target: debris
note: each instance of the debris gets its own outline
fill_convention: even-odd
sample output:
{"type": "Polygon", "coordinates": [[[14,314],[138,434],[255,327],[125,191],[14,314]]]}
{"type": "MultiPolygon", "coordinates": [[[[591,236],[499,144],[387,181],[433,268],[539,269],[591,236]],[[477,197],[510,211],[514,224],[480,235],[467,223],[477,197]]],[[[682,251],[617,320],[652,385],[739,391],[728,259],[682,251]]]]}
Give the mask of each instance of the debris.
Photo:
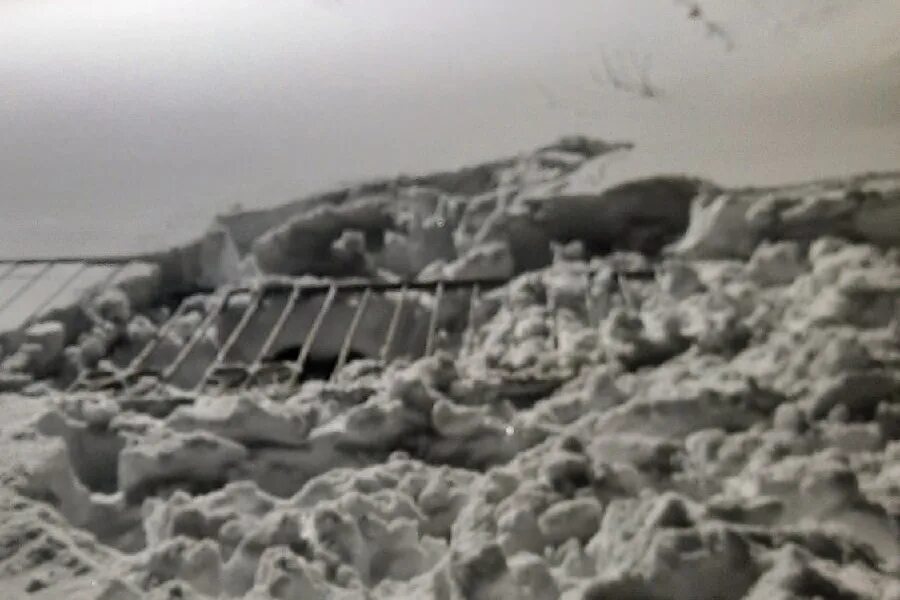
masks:
{"type": "Polygon", "coordinates": [[[896,231],[877,222],[893,214],[900,176],[875,175],[768,190],[725,190],[688,177],[654,177],[586,189],[575,184],[579,165],[613,147],[573,137],[523,158],[337,193],[309,208],[277,209],[274,216],[231,214],[207,244],[171,252],[157,271],[141,267],[131,280],[122,272],[83,300],[85,322],[42,319],[30,324],[5,355],[0,379],[6,391],[61,382],[63,390],[39,395],[0,394],[5,423],[0,432],[0,584],[18,592],[104,599],[161,598],[627,598],[703,600],[781,597],[890,598],[898,595],[898,489],[900,266],[896,231]],[[234,266],[251,256],[267,274],[248,277],[234,266]],[[433,254],[414,259],[420,244],[440,240],[433,254]],[[231,248],[221,236],[234,231],[242,241],[231,248]]]}

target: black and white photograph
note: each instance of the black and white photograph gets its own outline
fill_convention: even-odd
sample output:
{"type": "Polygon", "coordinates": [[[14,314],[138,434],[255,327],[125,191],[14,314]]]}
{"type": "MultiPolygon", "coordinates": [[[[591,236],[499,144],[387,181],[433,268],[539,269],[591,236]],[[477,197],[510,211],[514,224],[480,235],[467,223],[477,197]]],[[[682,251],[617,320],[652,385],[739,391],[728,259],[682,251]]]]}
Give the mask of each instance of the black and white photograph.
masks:
{"type": "Polygon", "coordinates": [[[900,0],[0,0],[0,600],[900,600],[900,0]]]}

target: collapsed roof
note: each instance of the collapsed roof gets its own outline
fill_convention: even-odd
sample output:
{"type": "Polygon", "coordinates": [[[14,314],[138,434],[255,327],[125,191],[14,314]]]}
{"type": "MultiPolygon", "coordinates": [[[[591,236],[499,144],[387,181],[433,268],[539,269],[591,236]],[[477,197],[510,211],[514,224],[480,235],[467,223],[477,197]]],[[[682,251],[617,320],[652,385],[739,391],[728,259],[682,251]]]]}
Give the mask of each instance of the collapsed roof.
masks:
{"type": "Polygon", "coordinates": [[[504,282],[517,275],[550,265],[568,247],[585,259],[617,251],[693,258],[746,257],[762,240],[811,240],[824,233],[885,246],[898,242],[898,176],[885,174],[769,189],[722,190],[713,183],[681,175],[617,176],[632,146],[572,136],[520,156],[449,172],[372,182],[302,199],[276,208],[223,215],[197,241],[146,256],[9,262],[0,278],[23,281],[6,299],[0,317],[8,317],[1,334],[4,387],[19,388],[35,378],[54,378],[64,386],[82,380],[104,360],[106,373],[164,372],[175,362],[177,383],[190,388],[205,378],[213,364],[236,362],[254,367],[292,349],[308,358],[336,361],[349,332],[347,354],[382,358],[386,340],[394,346],[391,356],[420,356],[438,335],[459,340],[475,283],[504,282]],[[354,294],[342,293],[324,308],[329,281],[352,285],[355,280],[381,287],[381,292],[369,296],[353,331],[349,331],[365,285],[354,294]],[[434,312],[436,285],[403,290],[403,282],[471,281],[467,288],[449,292],[434,312]],[[318,326],[326,329],[302,348],[322,309],[330,313],[318,326]],[[395,331],[388,335],[402,294],[405,305],[395,331]],[[308,290],[289,306],[291,284],[308,290]],[[311,283],[319,283],[320,294],[309,293],[311,283]],[[13,310],[25,301],[31,312],[13,310]],[[228,340],[240,324],[239,340],[228,340]]]}

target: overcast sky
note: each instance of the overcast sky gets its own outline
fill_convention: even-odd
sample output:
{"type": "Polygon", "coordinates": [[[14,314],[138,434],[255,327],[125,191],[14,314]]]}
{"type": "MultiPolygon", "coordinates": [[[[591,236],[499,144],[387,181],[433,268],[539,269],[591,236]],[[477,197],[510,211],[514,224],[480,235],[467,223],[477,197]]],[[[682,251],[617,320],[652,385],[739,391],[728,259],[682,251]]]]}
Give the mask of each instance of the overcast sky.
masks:
{"type": "Polygon", "coordinates": [[[900,3],[896,0],[703,0],[704,18],[722,27],[723,35],[712,35],[675,0],[159,0],[0,0],[0,255],[121,251],[150,248],[197,234],[214,213],[236,203],[251,206],[271,205],[339,181],[454,166],[521,151],[574,131],[638,143],[634,170],[686,170],[727,183],[767,183],[900,166],[900,3]],[[602,71],[602,55],[627,74],[630,57],[648,61],[648,75],[663,94],[653,101],[622,93],[592,79],[591,69],[602,71]]]}

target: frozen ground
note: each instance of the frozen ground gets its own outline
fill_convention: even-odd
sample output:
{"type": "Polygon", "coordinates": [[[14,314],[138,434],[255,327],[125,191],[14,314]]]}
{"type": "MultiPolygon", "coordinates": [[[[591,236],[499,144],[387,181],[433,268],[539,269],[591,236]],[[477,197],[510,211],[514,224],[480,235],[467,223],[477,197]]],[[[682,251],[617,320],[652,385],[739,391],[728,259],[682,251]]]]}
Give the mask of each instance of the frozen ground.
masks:
{"type": "MultiPolygon", "coordinates": [[[[511,160],[471,169],[354,188],[269,213],[238,214],[197,244],[166,254],[161,266],[90,300],[96,320],[45,323],[3,358],[4,385],[20,392],[1,396],[0,589],[10,598],[133,600],[141,598],[365,598],[657,600],[899,599],[900,553],[900,174],[869,175],[777,188],[730,190],[699,179],[645,176],[611,188],[590,177],[599,163],[629,161],[627,148],[575,137],[511,160]],[[504,277],[510,283],[482,294],[466,336],[445,338],[434,356],[385,364],[371,358],[390,310],[376,311],[356,346],[360,356],[328,382],[309,380],[297,389],[195,394],[151,383],[125,392],[54,394],[32,379],[66,381],[104,357],[126,363],[162,320],[157,299],[172,285],[189,295],[191,280],[211,284],[281,274],[327,277],[504,277]],[[623,271],[651,276],[618,279],[623,271]]],[[[224,314],[182,374],[188,383],[206,367],[235,322],[224,314]]],[[[160,352],[171,358],[208,306],[201,297],[160,352]]],[[[467,302],[448,296],[438,320],[447,332],[469,312],[467,302]]],[[[416,296],[409,340],[427,318],[430,296],[416,296]]],[[[315,306],[297,305],[294,336],[308,328],[315,306]]],[[[327,333],[316,351],[334,354],[341,327],[327,333]]]]}

